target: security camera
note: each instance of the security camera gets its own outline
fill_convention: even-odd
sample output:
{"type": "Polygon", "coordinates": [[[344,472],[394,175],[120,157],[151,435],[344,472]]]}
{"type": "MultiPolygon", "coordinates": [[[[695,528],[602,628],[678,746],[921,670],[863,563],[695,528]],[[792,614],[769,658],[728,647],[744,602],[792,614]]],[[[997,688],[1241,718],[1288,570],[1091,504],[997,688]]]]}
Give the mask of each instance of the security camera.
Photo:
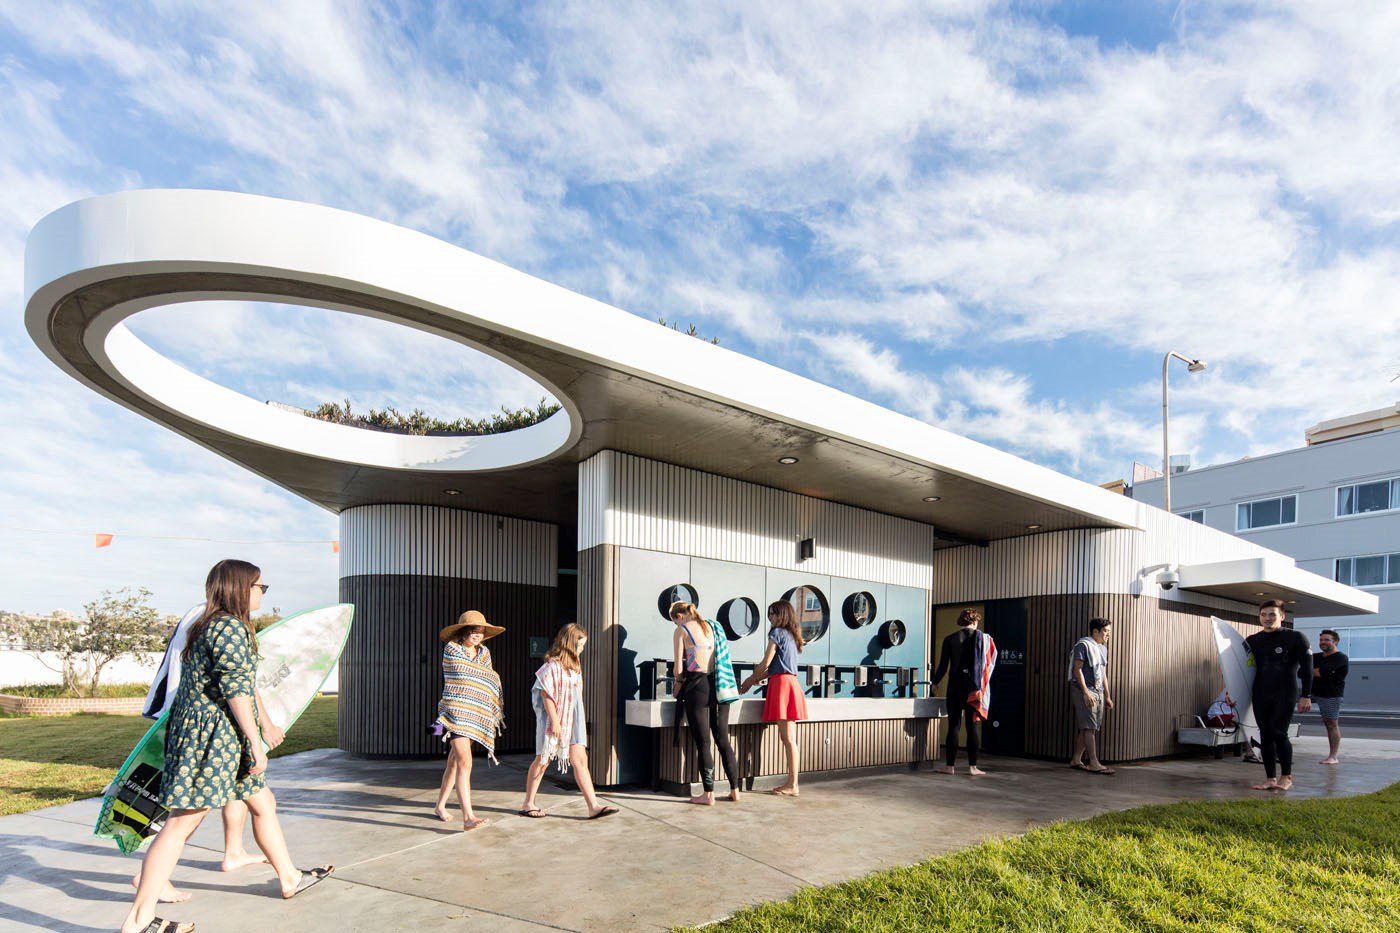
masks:
{"type": "Polygon", "coordinates": [[[1164,590],[1170,590],[1175,588],[1179,583],[1179,573],[1173,570],[1169,570],[1161,573],[1156,577],[1157,584],[1164,590]]]}

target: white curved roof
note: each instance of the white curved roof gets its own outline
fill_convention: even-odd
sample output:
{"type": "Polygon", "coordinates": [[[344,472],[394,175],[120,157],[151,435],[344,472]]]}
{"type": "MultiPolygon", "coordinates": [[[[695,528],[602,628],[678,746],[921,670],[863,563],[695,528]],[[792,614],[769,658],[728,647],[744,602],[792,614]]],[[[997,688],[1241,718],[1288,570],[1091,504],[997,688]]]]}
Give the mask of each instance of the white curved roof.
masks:
{"type": "Polygon", "coordinates": [[[58,209],[35,225],[26,248],[26,325],[34,341],[54,363],[95,390],[330,510],[375,502],[416,502],[459,506],[568,524],[574,521],[577,463],[601,450],[612,449],[918,520],[969,539],[989,539],[1075,527],[1136,527],[1133,501],[759,361],[679,333],[417,232],[335,209],[238,193],[184,190],[142,190],[90,198],[58,209]],[[562,411],[539,425],[510,434],[473,438],[406,437],[320,422],[262,404],[184,370],[140,342],[121,322],[141,310],[170,303],[219,298],[281,301],[371,315],[436,333],[490,353],[539,381],[562,403],[562,411]],[[792,467],[776,463],[783,455],[800,458],[792,467]],[[465,494],[448,500],[449,486],[465,494]]]}

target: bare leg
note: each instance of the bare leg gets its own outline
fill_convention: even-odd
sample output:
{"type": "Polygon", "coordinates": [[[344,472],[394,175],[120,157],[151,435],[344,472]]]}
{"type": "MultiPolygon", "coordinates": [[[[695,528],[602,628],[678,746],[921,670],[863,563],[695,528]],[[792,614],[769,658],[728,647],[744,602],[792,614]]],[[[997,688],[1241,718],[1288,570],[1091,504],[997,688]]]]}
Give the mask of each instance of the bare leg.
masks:
{"type": "Polygon", "coordinates": [[[450,795],[455,787],[457,778],[456,773],[457,766],[450,748],[445,766],[434,811],[439,820],[445,822],[451,821],[447,810],[447,806],[450,795]]]}
{"type": "Polygon", "coordinates": [[[1097,746],[1097,732],[1093,730],[1080,730],[1080,734],[1083,738],[1084,753],[1087,758],[1087,767],[1091,770],[1097,771],[1105,768],[1098,757],[1097,746]]]}
{"type": "Polygon", "coordinates": [[[799,795],[798,776],[800,769],[799,751],[796,739],[796,722],[791,720],[785,720],[780,723],[781,733],[781,741],[784,747],[786,755],[788,776],[787,782],[774,790],[775,794],[795,797],[799,795]]]}
{"type": "Polygon", "coordinates": [[[525,792],[525,799],[521,809],[526,812],[537,809],[536,798],[538,790],[548,766],[548,760],[537,756],[531,763],[528,770],[525,792]]]}
{"type": "Polygon", "coordinates": [[[1071,765],[1084,766],[1085,762],[1084,757],[1086,749],[1086,745],[1084,737],[1084,731],[1076,729],[1074,735],[1074,739],[1073,748],[1069,763],[1071,765]]]}
{"type": "Polygon", "coordinates": [[[456,739],[451,742],[451,754],[456,773],[456,787],[458,802],[463,814],[463,831],[472,830],[486,824],[489,820],[476,818],[471,803],[470,781],[472,766],[471,741],[466,739],[456,739]]]}
{"type": "Polygon", "coordinates": [[[571,765],[574,771],[575,780],[587,804],[590,817],[598,814],[605,808],[597,797],[588,765],[586,746],[574,744],[569,747],[569,754],[571,765]]]}
{"type": "Polygon", "coordinates": [[[122,933],[136,933],[146,927],[154,918],[159,895],[168,885],[188,838],[200,825],[208,810],[176,810],[171,812],[144,858],[135,899],[121,928],[122,933]]]}
{"type": "Polygon", "coordinates": [[[1340,724],[1339,720],[1333,720],[1323,719],[1329,743],[1329,753],[1327,758],[1323,759],[1321,763],[1330,765],[1339,763],[1338,756],[1341,738],[1340,724]]]}
{"type": "Polygon", "coordinates": [[[252,854],[247,851],[244,844],[244,831],[248,817],[248,809],[244,801],[232,800],[222,809],[222,817],[225,840],[225,855],[220,867],[222,871],[233,871],[250,865],[266,863],[266,857],[260,854],[252,854]]]}
{"type": "Polygon", "coordinates": [[[295,890],[300,880],[300,872],[294,865],[287,847],[277,814],[275,797],[270,789],[265,787],[245,801],[252,816],[253,834],[259,848],[277,873],[283,896],[295,890]]]}

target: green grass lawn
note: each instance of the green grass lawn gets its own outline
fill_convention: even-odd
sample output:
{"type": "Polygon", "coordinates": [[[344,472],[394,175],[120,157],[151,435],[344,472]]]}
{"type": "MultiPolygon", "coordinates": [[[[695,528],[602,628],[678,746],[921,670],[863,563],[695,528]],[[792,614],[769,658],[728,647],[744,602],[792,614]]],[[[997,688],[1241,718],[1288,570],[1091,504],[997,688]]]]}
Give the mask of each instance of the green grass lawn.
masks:
{"type": "MultiPolygon", "coordinates": [[[[54,698],[71,696],[63,686],[58,684],[0,686],[0,694],[36,698],[54,698]]],[[[145,697],[149,689],[149,683],[128,683],[124,684],[100,684],[96,698],[126,698],[145,697]]],[[[79,696],[86,698],[88,694],[85,688],[79,696]]]]}
{"type": "MultiPolygon", "coordinates": [[[[0,815],[9,815],[99,795],[152,722],[137,716],[77,714],[57,717],[19,717],[0,719],[0,815]]],[[[312,702],[279,748],[270,753],[273,758],[306,750],[333,746],[337,743],[336,697],[319,697],[312,702]]]]}
{"type": "Polygon", "coordinates": [[[1311,800],[1269,799],[1151,806],[1054,826],[843,884],[803,890],[788,901],[753,907],[706,931],[939,930],[1113,931],[1117,930],[1400,931],[1400,783],[1379,792],[1359,797],[1311,800]]]}

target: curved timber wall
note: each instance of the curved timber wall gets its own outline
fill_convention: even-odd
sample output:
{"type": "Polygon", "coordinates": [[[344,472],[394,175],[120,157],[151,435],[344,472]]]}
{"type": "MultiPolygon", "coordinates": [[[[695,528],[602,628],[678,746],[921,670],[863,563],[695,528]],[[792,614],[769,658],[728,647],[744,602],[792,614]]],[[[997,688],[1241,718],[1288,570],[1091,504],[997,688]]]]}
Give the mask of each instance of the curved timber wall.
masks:
{"type": "Polygon", "coordinates": [[[364,757],[405,757],[443,754],[443,745],[426,730],[434,718],[442,684],[438,632],[466,609],[477,609],[508,630],[488,643],[504,689],[507,729],[498,740],[497,752],[532,749],[534,732],[529,688],[538,659],[530,658],[530,636],[550,638],[556,629],[557,526],[439,506],[395,505],[360,506],[340,513],[340,600],[356,605],[355,621],[340,665],[339,744],[345,751],[364,757]]]}

